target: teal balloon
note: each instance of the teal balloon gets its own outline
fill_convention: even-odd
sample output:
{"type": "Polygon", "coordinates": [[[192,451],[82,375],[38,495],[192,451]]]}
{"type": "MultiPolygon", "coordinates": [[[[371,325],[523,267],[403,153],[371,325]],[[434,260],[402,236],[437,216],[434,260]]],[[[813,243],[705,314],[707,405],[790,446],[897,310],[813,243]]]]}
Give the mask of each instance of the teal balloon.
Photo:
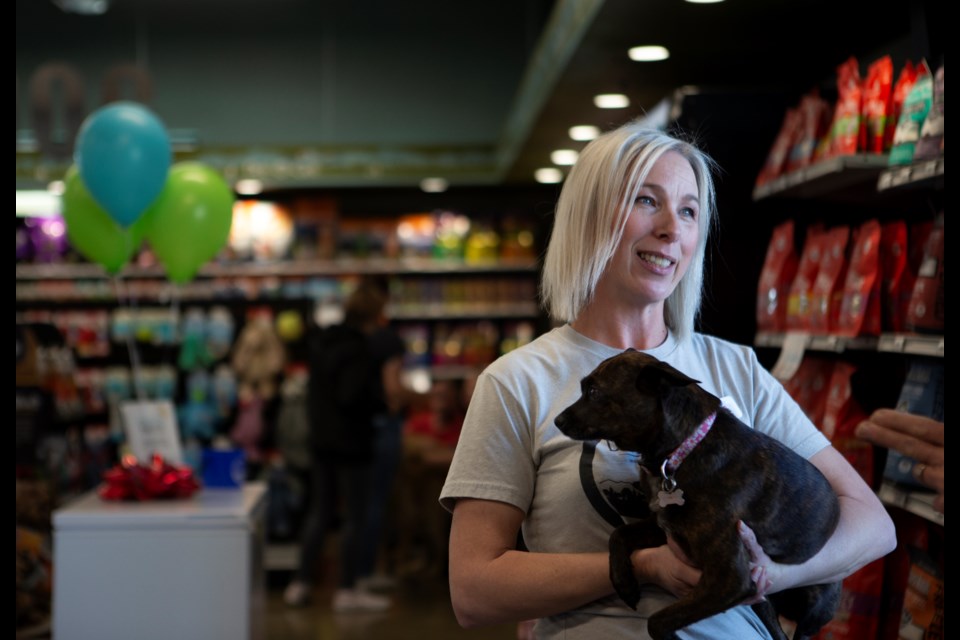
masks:
{"type": "Polygon", "coordinates": [[[140,247],[144,236],[145,224],[139,220],[126,229],[122,228],[93,198],[83,183],[75,164],[69,168],[65,177],[65,190],[62,197],[62,212],[66,226],[67,236],[72,247],[90,261],[101,265],[111,274],[117,274],[140,247]]]}
{"type": "Polygon", "coordinates": [[[182,284],[192,280],[200,268],[223,248],[229,236],[235,199],[233,191],[219,173],[202,163],[190,161],[175,164],[170,170],[164,189],[145,215],[147,222],[146,238],[171,281],[182,284]]]}
{"type": "Polygon", "coordinates": [[[141,216],[163,189],[172,161],[172,150],[168,134],[162,122],[147,108],[137,103],[122,101],[109,104],[91,113],[81,125],[75,145],[74,160],[84,184],[92,196],[121,227],[128,227],[141,216]]]}

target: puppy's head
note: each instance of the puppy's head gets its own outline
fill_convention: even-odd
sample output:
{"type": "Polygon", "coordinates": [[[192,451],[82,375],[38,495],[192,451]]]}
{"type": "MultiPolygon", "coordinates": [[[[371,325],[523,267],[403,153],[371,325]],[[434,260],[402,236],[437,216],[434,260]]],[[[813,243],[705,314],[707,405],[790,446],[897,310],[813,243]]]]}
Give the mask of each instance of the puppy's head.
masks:
{"type": "Polygon", "coordinates": [[[556,417],[555,424],[566,436],[579,440],[609,440],[621,449],[656,457],[663,447],[672,447],[686,435],[678,433],[684,410],[691,403],[684,397],[689,395],[689,389],[698,382],[654,357],[632,349],[627,350],[602,362],[581,381],[581,397],[556,417]]]}

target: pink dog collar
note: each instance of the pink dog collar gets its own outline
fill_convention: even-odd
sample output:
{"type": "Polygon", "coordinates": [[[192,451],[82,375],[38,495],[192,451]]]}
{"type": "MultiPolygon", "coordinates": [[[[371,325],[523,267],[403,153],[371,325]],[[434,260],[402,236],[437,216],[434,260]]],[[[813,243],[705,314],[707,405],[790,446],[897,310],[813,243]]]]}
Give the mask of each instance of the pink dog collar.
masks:
{"type": "Polygon", "coordinates": [[[662,486],[665,491],[672,491],[676,486],[676,482],[673,476],[680,465],[687,456],[705,437],[710,430],[718,414],[714,412],[707,417],[692,434],[685,439],[664,461],[661,466],[661,474],[663,479],[662,486]]]}

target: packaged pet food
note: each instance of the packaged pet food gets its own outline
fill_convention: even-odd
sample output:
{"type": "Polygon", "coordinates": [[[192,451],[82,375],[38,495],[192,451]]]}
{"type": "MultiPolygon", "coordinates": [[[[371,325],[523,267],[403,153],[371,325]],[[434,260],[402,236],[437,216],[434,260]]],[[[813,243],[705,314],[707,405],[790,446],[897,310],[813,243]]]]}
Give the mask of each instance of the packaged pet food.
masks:
{"type": "Polygon", "coordinates": [[[915,553],[910,569],[905,594],[898,638],[902,640],[931,640],[944,638],[944,578],[942,569],[923,553],[915,553]]]}
{"type": "Polygon", "coordinates": [[[833,369],[833,361],[825,358],[805,355],[797,370],[791,378],[784,382],[784,386],[789,395],[795,400],[807,416],[818,428],[822,428],[827,396],[833,369]]]}
{"type": "Polygon", "coordinates": [[[932,100],[930,108],[923,123],[920,133],[920,138],[916,146],[914,154],[914,161],[919,161],[935,159],[943,156],[944,150],[944,92],[943,65],[941,64],[934,75],[932,100]]]}
{"type": "Polygon", "coordinates": [[[758,285],[756,316],[758,331],[783,332],[786,327],[786,309],[789,290],[797,271],[798,261],[794,244],[794,220],[787,220],[774,228],[767,250],[758,285]]]}
{"type": "MultiPolygon", "coordinates": [[[[944,368],[942,364],[927,360],[917,360],[912,362],[900,392],[896,406],[898,410],[927,417],[939,421],[944,421],[944,368]]],[[[893,449],[889,449],[884,469],[883,477],[894,483],[918,490],[929,491],[927,487],[919,483],[914,477],[913,470],[916,460],[893,449]]]]}
{"type": "Polygon", "coordinates": [[[944,217],[941,211],[935,222],[926,243],[922,262],[919,268],[908,305],[906,323],[908,330],[924,333],[942,334],[944,329],[944,217]]]}
{"type": "Polygon", "coordinates": [[[831,139],[830,156],[853,155],[858,151],[858,147],[863,87],[860,75],[858,62],[855,57],[851,57],[846,61],[837,67],[837,84],[838,96],[831,127],[831,139]]]}
{"type": "Polygon", "coordinates": [[[933,79],[925,60],[918,65],[916,80],[906,97],[895,131],[889,158],[889,166],[910,164],[913,160],[916,145],[920,138],[921,129],[932,104],[933,86],[933,79]]]}
{"type": "Polygon", "coordinates": [[[881,326],[883,331],[900,332],[904,330],[907,307],[913,285],[913,280],[908,269],[907,252],[908,229],[905,220],[895,220],[882,224],[881,229],[880,255],[881,289],[881,326]]]}
{"type": "Polygon", "coordinates": [[[814,91],[804,96],[801,100],[798,110],[800,117],[786,164],[786,173],[800,169],[809,165],[813,162],[816,149],[820,141],[829,131],[831,120],[831,111],[827,102],[820,97],[818,92],[814,91]]]}
{"type": "Polygon", "coordinates": [[[885,126],[884,141],[884,152],[888,152],[892,146],[894,135],[906,97],[916,81],[917,70],[911,61],[907,60],[892,90],[891,101],[891,110],[885,126]]]}
{"type": "Polygon", "coordinates": [[[786,326],[788,330],[809,331],[809,318],[811,310],[811,297],[813,284],[820,264],[824,233],[824,229],[821,223],[808,227],[804,244],[800,257],[797,271],[790,288],[787,301],[786,326]]]}
{"type": "Polygon", "coordinates": [[[881,225],[875,218],[865,222],[858,228],[845,280],[836,333],[843,336],[879,335],[881,328],[880,300],[881,290],[880,263],[881,225]]]}
{"type": "Polygon", "coordinates": [[[893,63],[890,56],[886,55],[875,61],[870,65],[864,85],[860,129],[860,136],[859,148],[865,152],[880,154],[884,152],[884,139],[886,124],[892,108],[893,63]]]}
{"type": "Polygon", "coordinates": [[[847,247],[850,235],[850,226],[841,225],[827,230],[820,265],[812,291],[811,298],[812,305],[809,321],[811,333],[828,334],[836,328],[840,309],[847,265],[847,247]]]}
{"type": "Polygon", "coordinates": [[[786,111],[780,129],[768,154],[765,163],[757,177],[756,186],[761,186],[779,177],[785,172],[788,158],[799,134],[802,122],[802,116],[799,108],[791,108],[786,111]]]}

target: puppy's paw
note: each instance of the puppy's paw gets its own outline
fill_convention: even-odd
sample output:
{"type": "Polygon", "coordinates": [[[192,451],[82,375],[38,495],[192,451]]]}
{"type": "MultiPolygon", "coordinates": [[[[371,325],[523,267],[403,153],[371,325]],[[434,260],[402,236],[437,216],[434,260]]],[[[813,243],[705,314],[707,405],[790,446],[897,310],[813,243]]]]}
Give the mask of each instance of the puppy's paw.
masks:
{"type": "Polygon", "coordinates": [[[623,602],[633,609],[636,610],[640,597],[640,585],[635,576],[632,567],[629,563],[625,566],[621,563],[615,563],[611,558],[610,577],[616,592],[623,602]]]}

